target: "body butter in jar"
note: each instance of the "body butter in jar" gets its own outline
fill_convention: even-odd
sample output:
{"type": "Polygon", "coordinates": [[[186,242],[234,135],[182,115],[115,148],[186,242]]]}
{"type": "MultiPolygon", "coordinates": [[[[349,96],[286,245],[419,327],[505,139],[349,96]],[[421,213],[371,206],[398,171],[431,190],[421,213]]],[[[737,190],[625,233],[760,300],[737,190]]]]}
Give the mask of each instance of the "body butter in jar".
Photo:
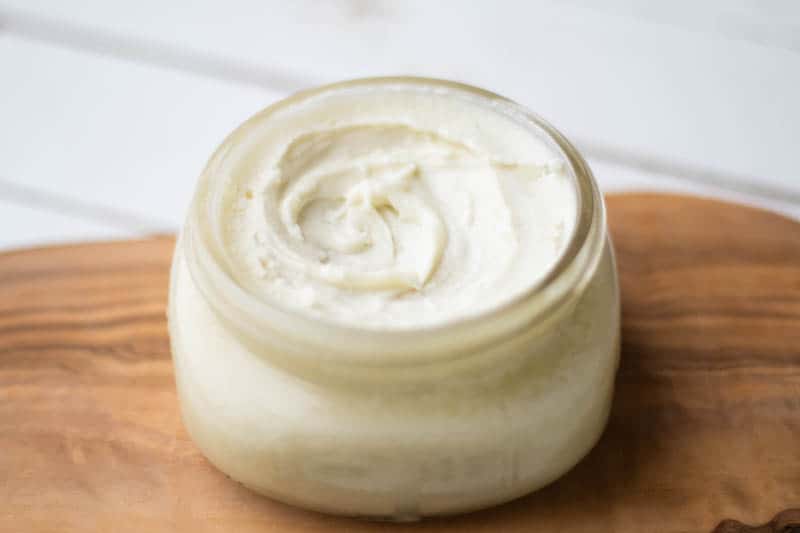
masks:
{"type": "Polygon", "coordinates": [[[201,178],[174,256],[169,307],[170,336],[183,419],[193,440],[212,463],[235,480],[274,499],[325,512],[401,520],[477,509],[513,499],[553,481],[580,460],[596,443],[608,417],[619,350],[619,301],[615,267],[606,229],[602,199],[583,159],[557,131],[518,105],[489,92],[449,82],[405,77],[351,81],[297,94],[262,111],[233,132],[212,157],[201,178]]]}

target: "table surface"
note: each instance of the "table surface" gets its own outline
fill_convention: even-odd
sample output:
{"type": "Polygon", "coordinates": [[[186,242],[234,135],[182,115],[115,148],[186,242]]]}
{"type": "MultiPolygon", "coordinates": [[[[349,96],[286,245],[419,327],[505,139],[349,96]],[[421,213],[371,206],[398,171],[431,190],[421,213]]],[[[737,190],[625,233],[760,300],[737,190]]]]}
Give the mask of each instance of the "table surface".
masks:
{"type": "MultiPolygon", "coordinates": [[[[563,478],[534,494],[486,511],[411,525],[390,525],[328,517],[295,509],[253,494],[214,469],[191,442],[179,419],[164,313],[172,240],[167,238],[48,248],[0,254],[0,532],[233,532],[320,533],[342,531],[357,533],[508,533],[542,531],[637,533],[707,533],[724,518],[763,524],[779,511],[800,505],[800,245],[800,224],[770,213],[701,199],[658,195],[612,195],[608,197],[610,227],[617,251],[622,297],[622,353],[608,429],[590,454],[563,478]]],[[[718,533],[746,533],[737,528],[724,528],[718,533]]],[[[751,533],[789,532],[775,527],[751,533]]]]}
{"type": "Polygon", "coordinates": [[[66,241],[131,237],[178,228],[195,180],[212,150],[231,129],[258,109],[297,89],[344,78],[402,73],[450,78],[490,88],[523,103],[562,129],[586,155],[604,191],[632,190],[682,191],[743,201],[800,218],[800,177],[796,168],[800,125],[800,4],[795,1],[678,1],[656,6],[620,0],[601,3],[578,0],[565,2],[336,0],[331,2],[260,0],[215,2],[0,0],[0,221],[0,249],[66,241]]]}

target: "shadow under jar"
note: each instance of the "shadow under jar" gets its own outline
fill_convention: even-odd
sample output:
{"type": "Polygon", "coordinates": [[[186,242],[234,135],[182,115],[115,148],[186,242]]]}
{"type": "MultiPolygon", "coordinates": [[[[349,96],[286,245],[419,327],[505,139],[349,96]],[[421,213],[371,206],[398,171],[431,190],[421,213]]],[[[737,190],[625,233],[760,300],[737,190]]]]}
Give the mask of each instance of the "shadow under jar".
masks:
{"type": "Polygon", "coordinates": [[[247,487],[278,500],[323,512],[397,520],[475,510],[519,497],[560,477],[592,448],[607,423],[619,353],[619,295],[612,249],[607,235],[602,198],[584,160],[560,133],[522,107],[493,93],[451,82],[413,78],[383,78],[350,81],[300,93],[261,111],[231,134],[214,154],[201,177],[174,256],[169,305],[169,330],[183,420],[193,440],[215,466],[247,487]]]}

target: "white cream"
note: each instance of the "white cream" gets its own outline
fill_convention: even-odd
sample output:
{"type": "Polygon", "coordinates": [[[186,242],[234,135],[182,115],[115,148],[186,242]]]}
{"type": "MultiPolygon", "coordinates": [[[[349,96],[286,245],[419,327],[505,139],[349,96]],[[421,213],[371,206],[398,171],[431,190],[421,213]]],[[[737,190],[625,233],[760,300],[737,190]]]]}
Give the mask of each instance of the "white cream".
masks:
{"type": "Polygon", "coordinates": [[[577,199],[573,180],[557,151],[509,116],[472,97],[442,91],[383,89],[356,93],[346,90],[329,92],[283,110],[252,132],[251,161],[232,175],[221,218],[224,222],[223,243],[238,284],[268,300],[338,322],[390,328],[430,325],[478,314],[497,306],[536,284],[556,262],[575,225],[577,199]]]}
{"type": "Polygon", "coordinates": [[[517,105],[481,91],[434,80],[361,80],[296,96],[255,116],[230,136],[214,154],[201,179],[174,257],[169,304],[170,338],[183,420],[192,438],[208,459],[234,480],[276,499],[325,512],[402,520],[473,510],[509,500],[551,482],[578,462],[599,438],[609,413],[619,349],[619,297],[612,250],[607,237],[601,197],[588,169],[568,142],[517,105]]]}

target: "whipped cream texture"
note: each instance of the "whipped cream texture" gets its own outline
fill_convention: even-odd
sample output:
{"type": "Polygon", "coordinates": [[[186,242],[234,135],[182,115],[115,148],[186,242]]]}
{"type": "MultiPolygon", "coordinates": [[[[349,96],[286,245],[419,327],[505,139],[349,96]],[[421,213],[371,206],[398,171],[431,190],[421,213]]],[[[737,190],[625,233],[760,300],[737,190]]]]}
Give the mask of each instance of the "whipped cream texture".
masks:
{"type": "Polygon", "coordinates": [[[268,120],[252,123],[247,156],[230,177],[219,216],[226,254],[238,283],[265,300],[331,321],[366,327],[391,328],[436,324],[475,315],[497,306],[532,287],[552,268],[568,242],[576,220],[577,199],[572,176],[558,151],[504,110],[501,100],[494,106],[459,92],[401,87],[331,89],[294,105],[286,105],[274,111],[268,120]]]}

